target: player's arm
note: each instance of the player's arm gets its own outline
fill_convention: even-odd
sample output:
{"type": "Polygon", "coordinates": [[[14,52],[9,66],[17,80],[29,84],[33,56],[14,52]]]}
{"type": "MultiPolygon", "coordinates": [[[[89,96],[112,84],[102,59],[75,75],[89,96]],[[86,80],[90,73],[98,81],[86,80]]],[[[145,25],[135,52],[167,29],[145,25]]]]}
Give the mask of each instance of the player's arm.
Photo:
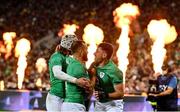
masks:
{"type": "Polygon", "coordinates": [[[114,92],[108,94],[108,97],[111,99],[122,99],[124,95],[123,84],[118,84],[114,85],[115,92],[114,90],[114,92]]]}
{"type": "Polygon", "coordinates": [[[160,96],[164,96],[168,95],[172,93],[174,88],[177,86],[177,78],[174,76],[173,76],[170,81],[168,85],[168,87],[165,91],[161,92],[158,94],[154,94],[152,95],[157,97],[160,96]]]}
{"type": "Polygon", "coordinates": [[[96,80],[96,72],[95,68],[92,68],[88,70],[88,72],[89,74],[92,87],[94,88],[96,80]]]}
{"type": "Polygon", "coordinates": [[[105,91],[101,90],[95,91],[94,93],[97,100],[106,98],[114,100],[121,99],[122,99],[124,95],[123,88],[123,84],[117,84],[114,86],[115,90],[115,91],[111,93],[106,93],[105,91]]]}
{"type": "Polygon", "coordinates": [[[168,87],[167,90],[164,91],[158,94],[155,95],[157,96],[165,96],[171,94],[173,92],[173,88],[172,87],[168,87]]]}
{"type": "Polygon", "coordinates": [[[95,62],[93,62],[90,66],[88,70],[88,71],[90,78],[91,84],[93,88],[95,87],[96,79],[96,66],[99,64],[95,62]]]}
{"type": "Polygon", "coordinates": [[[121,72],[118,68],[117,70],[112,72],[110,75],[112,82],[114,86],[114,90],[116,91],[113,92],[108,94],[109,98],[112,99],[122,99],[124,95],[124,90],[123,86],[124,88],[123,83],[123,75],[122,70],[121,72]]]}
{"type": "Polygon", "coordinates": [[[87,79],[85,78],[80,78],[78,79],[74,77],[69,75],[66,73],[62,71],[62,66],[56,65],[55,66],[54,65],[52,69],[55,77],[61,80],[67,81],[78,85],[78,86],[83,87],[86,85],[87,81],[87,79]]]}
{"type": "Polygon", "coordinates": [[[166,90],[158,94],[156,94],[150,93],[149,95],[157,97],[161,96],[165,96],[171,94],[173,92],[173,88],[172,87],[168,87],[166,90]]]}

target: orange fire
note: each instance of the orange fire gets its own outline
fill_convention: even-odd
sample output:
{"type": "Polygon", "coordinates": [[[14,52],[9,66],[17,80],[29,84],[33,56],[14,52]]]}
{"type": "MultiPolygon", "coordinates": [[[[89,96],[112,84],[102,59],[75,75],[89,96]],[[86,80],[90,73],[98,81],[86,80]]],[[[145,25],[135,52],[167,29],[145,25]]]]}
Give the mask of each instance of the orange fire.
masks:
{"type": "Polygon", "coordinates": [[[38,78],[36,82],[36,86],[38,87],[42,87],[42,82],[41,78],[38,78]]]}
{"type": "Polygon", "coordinates": [[[119,47],[116,54],[117,54],[118,59],[119,63],[118,65],[119,69],[121,69],[124,75],[123,78],[125,84],[125,75],[127,68],[128,63],[129,65],[128,57],[128,53],[130,52],[129,48],[129,44],[130,40],[128,36],[129,32],[129,25],[131,24],[132,20],[136,18],[140,14],[139,10],[137,6],[130,3],[125,3],[123,4],[119,7],[114,10],[116,11],[113,11],[114,19],[114,21],[117,27],[121,28],[121,35],[120,35],[118,40],[117,41],[118,45],[119,43],[119,47]]]}
{"type": "Polygon", "coordinates": [[[0,57],[1,55],[1,54],[6,52],[6,49],[4,45],[3,46],[3,42],[0,41],[0,57]]]}
{"type": "Polygon", "coordinates": [[[88,45],[89,43],[88,50],[88,60],[86,64],[87,67],[91,66],[90,65],[94,60],[94,53],[96,50],[98,44],[102,42],[104,38],[104,34],[102,30],[103,29],[101,29],[98,27],[92,24],[88,24],[84,29],[83,39],[88,45]]]}
{"type": "Polygon", "coordinates": [[[58,37],[59,35],[60,37],[65,34],[74,34],[77,28],[78,30],[79,28],[80,27],[74,24],[70,25],[68,24],[64,24],[63,26],[63,30],[62,28],[58,33],[58,37]]]}
{"type": "Polygon", "coordinates": [[[43,73],[44,72],[47,70],[47,64],[45,59],[43,58],[39,58],[36,62],[36,68],[39,73],[43,73]]]}
{"type": "Polygon", "coordinates": [[[130,3],[125,3],[123,4],[119,7],[114,10],[116,11],[113,11],[114,19],[114,21],[117,27],[122,28],[125,24],[125,26],[128,25],[128,26],[130,25],[132,20],[135,19],[139,14],[140,16],[140,14],[139,10],[137,6],[130,3]]]}
{"type": "Polygon", "coordinates": [[[2,81],[4,80],[0,81],[0,90],[4,90],[4,81],[2,81]]]}
{"type": "Polygon", "coordinates": [[[153,68],[156,74],[157,72],[162,73],[162,69],[161,68],[163,64],[166,54],[166,49],[164,48],[165,44],[169,44],[174,41],[177,37],[177,33],[174,26],[170,26],[170,24],[168,24],[167,20],[163,19],[161,20],[151,20],[149,24],[148,25],[147,29],[151,39],[155,42],[154,43],[152,47],[151,54],[152,56],[153,68]]]}
{"type": "Polygon", "coordinates": [[[17,42],[15,49],[15,55],[18,59],[18,64],[17,62],[18,67],[16,72],[18,76],[18,88],[20,89],[22,88],[22,84],[24,79],[25,70],[27,66],[27,60],[26,62],[27,58],[26,57],[28,53],[30,50],[30,41],[24,38],[23,38],[18,41],[17,42]]]}
{"type": "Polygon", "coordinates": [[[13,47],[13,39],[16,37],[16,33],[14,32],[7,32],[3,34],[3,37],[4,43],[6,47],[6,53],[5,51],[6,55],[5,53],[5,59],[6,59],[10,58],[8,57],[11,56],[11,51],[13,47]]]}

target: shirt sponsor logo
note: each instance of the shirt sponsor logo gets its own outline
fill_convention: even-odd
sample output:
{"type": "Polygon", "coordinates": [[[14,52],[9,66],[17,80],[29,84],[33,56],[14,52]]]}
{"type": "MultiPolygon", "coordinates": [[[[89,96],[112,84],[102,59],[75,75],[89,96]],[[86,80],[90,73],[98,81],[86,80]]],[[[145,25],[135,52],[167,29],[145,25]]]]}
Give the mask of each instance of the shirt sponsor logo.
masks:
{"type": "Polygon", "coordinates": [[[156,89],[156,85],[152,85],[150,88],[150,92],[156,92],[157,90],[156,89]]]}
{"type": "Polygon", "coordinates": [[[100,72],[100,73],[100,78],[103,78],[105,74],[106,73],[100,72]]]}
{"type": "Polygon", "coordinates": [[[167,90],[168,86],[166,85],[159,85],[160,92],[162,92],[166,90],[167,90]]]}

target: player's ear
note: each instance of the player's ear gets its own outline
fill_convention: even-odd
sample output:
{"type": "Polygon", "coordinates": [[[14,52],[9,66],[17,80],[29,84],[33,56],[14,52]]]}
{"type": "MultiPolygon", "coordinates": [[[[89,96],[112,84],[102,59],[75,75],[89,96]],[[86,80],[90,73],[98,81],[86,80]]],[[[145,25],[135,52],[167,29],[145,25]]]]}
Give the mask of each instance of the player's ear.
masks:
{"type": "Polygon", "coordinates": [[[78,51],[81,57],[82,55],[83,57],[83,52],[84,52],[82,48],[81,47],[78,51]]]}
{"type": "Polygon", "coordinates": [[[102,57],[105,58],[107,57],[107,54],[105,53],[103,53],[102,57]]]}

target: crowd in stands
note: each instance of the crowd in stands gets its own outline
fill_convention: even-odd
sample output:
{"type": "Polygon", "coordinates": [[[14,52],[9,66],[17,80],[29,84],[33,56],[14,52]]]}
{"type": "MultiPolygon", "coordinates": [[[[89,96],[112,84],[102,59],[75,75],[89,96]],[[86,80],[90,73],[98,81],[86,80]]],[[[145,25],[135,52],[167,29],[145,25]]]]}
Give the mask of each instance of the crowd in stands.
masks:
{"type": "MultiPolygon", "coordinates": [[[[3,41],[2,36],[4,32],[16,32],[18,36],[14,40],[14,45],[19,38],[25,37],[31,41],[31,50],[28,55],[27,58],[28,65],[26,69],[25,76],[22,89],[35,90],[39,90],[48,91],[50,86],[49,81],[49,74],[48,70],[43,73],[38,73],[35,67],[36,60],[41,57],[45,58],[48,62],[49,57],[54,51],[56,46],[59,41],[58,32],[63,26],[63,24],[77,24],[80,28],[75,32],[80,39],[84,33],[83,30],[86,25],[90,23],[94,24],[99,27],[103,30],[105,36],[104,41],[112,43],[117,48],[116,40],[117,40],[120,34],[121,30],[114,25],[112,12],[115,8],[119,7],[122,3],[126,2],[130,2],[138,6],[140,10],[140,16],[133,22],[131,26],[130,37],[130,52],[128,57],[129,61],[128,68],[126,74],[126,93],[138,93],[147,92],[148,88],[148,83],[149,79],[153,78],[153,66],[151,53],[151,47],[153,43],[149,36],[146,28],[151,19],[167,19],[168,22],[176,27],[178,35],[177,39],[172,43],[165,46],[167,51],[167,56],[166,63],[171,66],[171,68],[178,78],[180,77],[180,23],[177,21],[180,21],[180,7],[179,9],[180,1],[178,0],[165,0],[167,1],[161,0],[39,0],[41,1],[33,0],[13,0],[9,1],[3,0],[0,5],[0,46],[3,41]],[[37,85],[36,83],[39,78],[42,80],[42,86],[37,85]],[[47,37],[48,41],[42,39],[47,37]]],[[[16,72],[18,59],[13,54],[7,59],[4,58],[4,54],[2,52],[0,58],[0,80],[4,81],[5,89],[17,89],[17,77],[16,72]]],[[[115,55],[112,60],[117,64],[117,58],[115,55]]]]}

